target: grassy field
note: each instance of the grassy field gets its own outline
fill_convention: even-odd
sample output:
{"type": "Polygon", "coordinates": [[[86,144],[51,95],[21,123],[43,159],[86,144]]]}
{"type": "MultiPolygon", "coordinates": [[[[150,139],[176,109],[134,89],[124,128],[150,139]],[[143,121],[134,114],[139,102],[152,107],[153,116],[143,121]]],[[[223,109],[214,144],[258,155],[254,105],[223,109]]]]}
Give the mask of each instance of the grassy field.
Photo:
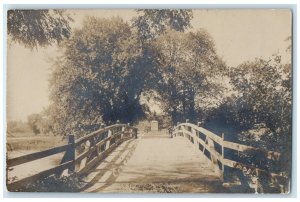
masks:
{"type": "MultiPolygon", "coordinates": [[[[6,144],[7,146],[7,153],[9,157],[15,153],[19,153],[19,151],[40,151],[48,149],[53,147],[62,145],[67,143],[67,140],[62,138],[61,136],[45,135],[35,135],[32,133],[27,133],[29,132],[25,133],[15,134],[12,136],[7,136],[6,144]]],[[[24,152],[27,153],[29,152],[24,152]]]]}

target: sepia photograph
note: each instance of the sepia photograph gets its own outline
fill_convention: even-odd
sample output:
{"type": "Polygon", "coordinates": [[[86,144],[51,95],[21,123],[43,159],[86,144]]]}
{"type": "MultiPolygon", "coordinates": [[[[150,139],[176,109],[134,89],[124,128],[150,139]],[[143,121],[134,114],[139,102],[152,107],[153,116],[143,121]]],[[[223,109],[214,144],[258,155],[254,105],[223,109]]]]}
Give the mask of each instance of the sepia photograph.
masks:
{"type": "Polygon", "coordinates": [[[6,61],[6,189],[10,192],[116,193],[137,194],[205,193],[290,194],[292,177],[292,77],[293,13],[291,9],[137,9],[47,9],[8,9],[6,15],[6,61]]]}

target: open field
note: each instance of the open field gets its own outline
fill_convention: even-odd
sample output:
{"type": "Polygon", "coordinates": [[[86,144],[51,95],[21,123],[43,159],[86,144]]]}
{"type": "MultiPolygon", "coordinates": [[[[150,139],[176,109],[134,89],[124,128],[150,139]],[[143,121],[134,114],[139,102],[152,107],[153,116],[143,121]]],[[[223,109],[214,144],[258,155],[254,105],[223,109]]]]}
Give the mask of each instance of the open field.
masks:
{"type": "Polygon", "coordinates": [[[24,151],[25,154],[27,150],[41,151],[47,149],[67,143],[67,140],[60,136],[52,136],[36,135],[29,133],[23,133],[16,135],[12,136],[8,136],[6,141],[8,158],[12,158],[17,156],[20,151],[24,151]]]}

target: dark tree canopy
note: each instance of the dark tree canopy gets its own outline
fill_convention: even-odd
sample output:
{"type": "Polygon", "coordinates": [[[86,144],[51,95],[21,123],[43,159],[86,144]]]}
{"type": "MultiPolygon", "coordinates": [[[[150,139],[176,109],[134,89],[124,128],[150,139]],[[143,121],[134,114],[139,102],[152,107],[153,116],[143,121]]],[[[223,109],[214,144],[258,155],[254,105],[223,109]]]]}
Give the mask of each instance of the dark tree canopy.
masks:
{"type": "Polygon", "coordinates": [[[147,56],[145,56],[140,44],[128,24],[124,22],[121,18],[101,19],[90,17],[85,20],[82,29],[75,30],[72,36],[63,45],[65,49],[62,57],[57,60],[50,84],[51,86],[51,99],[53,103],[50,109],[54,123],[54,131],[60,134],[65,134],[69,132],[92,131],[98,128],[102,122],[109,124],[119,120],[123,122],[132,122],[143,114],[142,107],[139,102],[140,96],[147,83],[151,78],[155,78],[152,71],[153,64],[152,63],[151,49],[147,49],[147,56]]]}
{"type": "Polygon", "coordinates": [[[147,43],[143,43],[139,38],[139,34],[133,31],[129,24],[125,23],[121,18],[101,19],[90,17],[85,20],[82,29],[75,30],[70,38],[62,44],[64,51],[62,57],[57,60],[51,81],[51,99],[53,103],[50,108],[55,132],[61,134],[69,132],[92,131],[98,128],[102,122],[109,124],[119,120],[123,122],[133,122],[144,116],[145,110],[150,110],[145,106],[141,106],[140,97],[145,92],[154,90],[160,94],[160,101],[166,113],[172,116],[173,122],[180,121],[184,118],[197,119],[197,112],[199,108],[199,94],[203,94],[210,89],[211,94],[218,87],[208,80],[217,75],[214,71],[223,69],[225,65],[216,54],[213,40],[206,31],[200,30],[196,32],[185,33],[169,29],[147,43]]]}
{"type": "Polygon", "coordinates": [[[186,9],[138,9],[137,12],[140,16],[133,18],[133,25],[137,30],[141,40],[143,41],[154,38],[163,33],[169,29],[182,32],[191,27],[190,21],[193,17],[192,10],[186,9]]]}
{"type": "Polygon", "coordinates": [[[71,33],[71,29],[68,22],[72,20],[68,15],[67,16],[64,10],[50,10],[9,10],[7,14],[7,25],[8,35],[11,37],[12,41],[22,44],[26,47],[31,48],[35,48],[39,46],[43,47],[51,44],[55,42],[60,42],[64,39],[69,37],[71,33]]]}

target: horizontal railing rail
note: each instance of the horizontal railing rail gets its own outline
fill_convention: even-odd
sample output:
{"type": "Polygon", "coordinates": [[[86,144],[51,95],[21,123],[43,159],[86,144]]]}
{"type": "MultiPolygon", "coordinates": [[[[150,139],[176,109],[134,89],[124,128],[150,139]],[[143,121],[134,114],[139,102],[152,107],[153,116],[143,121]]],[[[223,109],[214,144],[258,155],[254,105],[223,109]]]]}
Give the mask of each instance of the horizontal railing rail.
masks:
{"type": "Polygon", "coordinates": [[[74,173],[81,175],[83,174],[103,159],[121,143],[132,138],[137,138],[137,128],[133,127],[128,124],[119,124],[119,123],[107,127],[103,127],[100,129],[87,135],[75,140],[74,135],[68,135],[68,144],[56,147],[46,150],[29,154],[14,158],[7,159],[7,169],[9,169],[19,165],[27,163],[47,157],[64,152],[64,155],[59,165],[53,167],[25,178],[9,183],[7,183],[7,188],[13,191],[17,190],[29,184],[47,177],[54,175],[59,178],[62,175],[68,175],[74,173]]]}

